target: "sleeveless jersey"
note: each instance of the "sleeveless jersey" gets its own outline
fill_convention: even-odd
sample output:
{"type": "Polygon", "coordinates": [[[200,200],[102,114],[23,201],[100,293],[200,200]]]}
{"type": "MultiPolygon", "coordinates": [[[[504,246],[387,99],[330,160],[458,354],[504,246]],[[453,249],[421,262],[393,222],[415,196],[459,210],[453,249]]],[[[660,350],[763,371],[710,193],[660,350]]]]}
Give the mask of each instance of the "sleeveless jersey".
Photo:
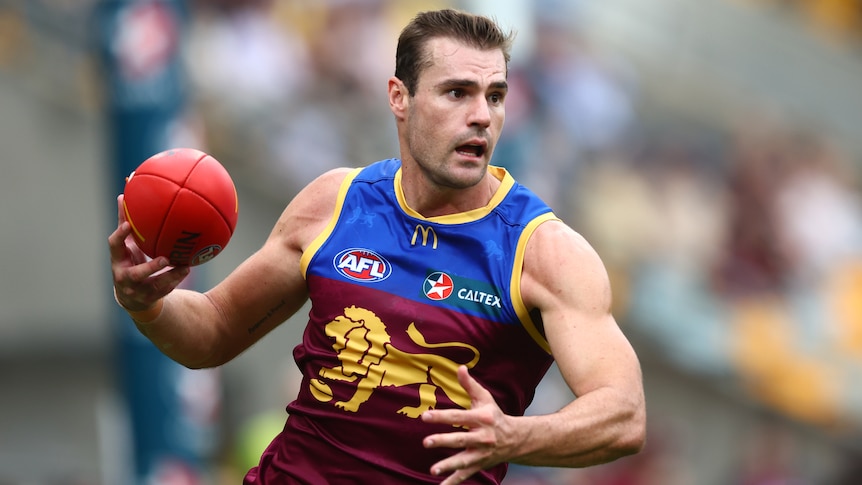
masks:
{"type": "MultiPolygon", "coordinates": [[[[540,223],[557,218],[547,205],[498,166],[488,169],[503,182],[486,208],[426,219],[406,204],[401,188],[401,161],[391,158],[351,172],[341,186],[335,213],[326,230],[305,250],[301,261],[312,304],[302,343],[293,352],[303,378],[297,399],[286,407],[289,415],[285,428],[264,453],[260,466],[249,471],[245,484],[408,484],[439,483],[443,478],[430,475],[430,465],[460,450],[423,448],[422,439],[431,434],[462,430],[451,426],[424,423],[418,416],[427,409],[470,408],[470,399],[457,380],[456,369],[465,364],[474,378],[490,391],[505,414],[522,415],[532,399],[535,389],[552,362],[547,341],[531,319],[520,295],[521,268],[527,240],[540,223]]],[[[503,464],[474,475],[468,483],[497,484],[503,479],[507,466],[503,464]]]]}

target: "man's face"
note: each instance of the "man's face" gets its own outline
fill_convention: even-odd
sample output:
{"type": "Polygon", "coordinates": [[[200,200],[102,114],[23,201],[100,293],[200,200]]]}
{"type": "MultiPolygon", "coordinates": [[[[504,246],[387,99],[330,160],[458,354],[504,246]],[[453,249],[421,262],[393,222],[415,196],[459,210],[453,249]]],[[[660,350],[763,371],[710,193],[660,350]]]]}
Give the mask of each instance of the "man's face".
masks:
{"type": "Polygon", "coordinates": [[[474,186],[484,177],[494,148],[502,130],[505,116],[504,101],[507,91],[505,58],[500,50],[480,50],[447,38],[431,39],[427,47],[434,61],[420,75],[414,96],[409,98],[405,122],[405,135],[408,153],[431,181],[443,187],[464,188],[474,186]]]}

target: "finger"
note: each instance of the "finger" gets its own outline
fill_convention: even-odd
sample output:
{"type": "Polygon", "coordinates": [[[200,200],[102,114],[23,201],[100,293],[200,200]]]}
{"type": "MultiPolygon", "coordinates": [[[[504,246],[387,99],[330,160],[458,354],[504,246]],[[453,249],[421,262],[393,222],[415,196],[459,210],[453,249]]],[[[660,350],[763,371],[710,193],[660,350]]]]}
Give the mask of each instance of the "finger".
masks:
{"type": "Polygon", "coordinates": [[[450,474],[443,483],[459,483],[482,469],[479,464],[482,456],[474,452],[467,450],[435,463],[431,468],[432,475],[439,476],[450,474]]]}
{"type": "Polygon", "coordinates": [[[482,425],[481,415],[475,411],[487,405],[497,405],[492,394],[469,374],[469,369],[465,366],[459,366],[457,373],[457,377],[462,387],[464,388],[471,400],[471,410],[455,409],[430,410],[425,412],[421,415],[423,421],[431,423],[438,423],[464,427],[469,429],[482,425]]]}
{"type": "Polygon", "coordinates": [[[117,228],[111,234],[108,238],[111,260],[113,262],[119,262],[124,260],[128,257],[126,238],[130,236],[131,232],[131,228],[127,221],[119,224],[117,228]]]}
{"type": "Polygon", "coordinates": [[[124,198],[124,194],[120,194],[117,198],[118,208],[118,225],[119,225],[126,221],[125,207],[124,198]]]}
{"type": "Polygon", "coordinates": [[[151,307],[157,300],[166,296],[177,288],[190,273],[190,266],[185,266],[170,268],[164,271],[159,270],[154,274],[145,277],[141,275],[151,271],[153,261],[143,264],[130,267],[118,272],[119,276],[115,276],[115,290],[118,301],[124,308],[137,311],[151,307]],[[135,274],[144,267],[150,267],[144,273],[135,274]]]}
{"type": "Polygon", "coordinates": [[[454,485],[459,484],[463,482],[469,478],[481,469],[478,467],[471,467],[463,470],[459,470],[454,473],[445,479],[440,485],[454,485]]]}
{"type": "Polygon", "coordinates": [[[147,282],[147,279],[168,266],[167,258],[160,257],[155,259],[127,267],[116,279],[134,284],[141,284],[147,282]]]}
{"type": "Polygon", "coordinates": [[[472,444],[472,438],[469,432],[450,432],[446,433],[433,434],[426,437],[423,441],[423,445],[427,448],[466,448],[472,444]]]}
{"type": "Polygon", "coordinates": [[[476,425],[476,419],[473,412],[469,410],[457,409],[445,409],[441,410],[432,410],[426,411],[421,415],[421,419],[426,423],[445,424],[469,429],[476,425]]]}
{"type": "Polygon", "coordinates": [[[157,290],[157,296],[161,297],[166,295],[178,287],[182,282],[190,273],[190,266],[181,266],[172,268],[169,270],[159,274],[153,278],[152,282],[157,290]]]}
{"type": "Polygon", "coordinates": [[[124,199],[124,194],[120,194],[117,198],[118,208],[118,227],[128,226],[127,234],[124,240],[126,247],[127,254],[131,254],[131,259],[134,264],[140,264],[148,260],[147,256],[140,249],[131,233],[132,233],[131,223],[127,221],[124,199]]]}
{"type": "Polygon", "coordinates": [[[470,375],[469,370],[466,366],[462,365],[458,369],[457,375],[459,382],[471,398],[473,408],[476,408],[478,403],[482,403],[490,401],[494,402],[492,394],[476,380],[470,375]]]}
{"type": "Polygon", "coordinates": [[[140,248],[137,244],[136,240],[130,235],[125,239],[126,248],[131,258],[132,264],[141,264],[146,262],[150,259],[140,248]]]}
{"type": "MultiPolygon", "coordinates": [[[[137,265],[120,272],[120,276],[116,276],[114,285],[117,299],[121,306],[129,310],[138,311],[151,307],[157,301],[175,290],[190,273],[190,267],[186,266],[170,268],[156,273],[141,280],[139,275],[134,274],[142,265],[137,265]]],[[[149,266],[153,262],[149,262],[145,265],[149,266]]]]}

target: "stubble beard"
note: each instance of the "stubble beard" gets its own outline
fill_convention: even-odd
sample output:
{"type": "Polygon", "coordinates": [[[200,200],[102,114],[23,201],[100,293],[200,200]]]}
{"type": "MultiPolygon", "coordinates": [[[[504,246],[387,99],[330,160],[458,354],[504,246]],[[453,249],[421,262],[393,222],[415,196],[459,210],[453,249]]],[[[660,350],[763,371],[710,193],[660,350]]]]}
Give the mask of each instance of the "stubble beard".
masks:
{"type": "Polygon", "coordinates": [[[433,140],[426,136],[421,136],[422,133],[426,133],[430,131],[412,130],[408,138],[410,155],[417,166],[427,179],[437,186],[444,189],[466,189],[475,186],[483,180],[487,172],[488,163],[484,163],[481,168],[473,167],[464,171],[469,170],[469,175],[460,175],[456,172],[458,168],[458,162],[448,160],[456,155],[457,142],[443,151],[435,151],[433,140]]]}
{"type": "Polygon", "coordinates": [[[454,189],[466,189],[477,185],[484,177],[487,171],[487,165],[483,166],[480,171],[476,175],[466,176],[460,176],[456,174],[453,165],[444,160],[437,162],[428,163],[420,157],[415,157],[415,160],[420,169],[430,181],[441,188],[454,189]]]}

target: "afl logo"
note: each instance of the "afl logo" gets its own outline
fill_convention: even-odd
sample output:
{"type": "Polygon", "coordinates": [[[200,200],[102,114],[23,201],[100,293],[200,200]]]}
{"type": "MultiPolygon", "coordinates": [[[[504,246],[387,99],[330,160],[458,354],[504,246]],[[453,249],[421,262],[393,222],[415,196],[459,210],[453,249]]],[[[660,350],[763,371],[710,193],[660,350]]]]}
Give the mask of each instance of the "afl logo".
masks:
{"type": "Polygon", "coordinates": [[[221,252],[222,248],[220,245],[211,245],[202,249],[194,255],[189,265],[199,265],[209,261],[221,252]]]}
{"type": "Polygon", "coordinates": [[[427,276],[423,284],[423,291],[426,297],[432,300],[437,301],[444,300],[450,296],[454,289],[454,284],[452,279],[448,274],[441,272],[434,272],[427,276]]]}
{"type": "Polygon", "coordinates": [[[367,249],[351,248],[339,252],[334,258],[333,263],[337,271],[351,280],[363,282],[378,282],[384,280],[390,276],[392,270],[388,261],[378,254],[373,251],[367,249]]]}

